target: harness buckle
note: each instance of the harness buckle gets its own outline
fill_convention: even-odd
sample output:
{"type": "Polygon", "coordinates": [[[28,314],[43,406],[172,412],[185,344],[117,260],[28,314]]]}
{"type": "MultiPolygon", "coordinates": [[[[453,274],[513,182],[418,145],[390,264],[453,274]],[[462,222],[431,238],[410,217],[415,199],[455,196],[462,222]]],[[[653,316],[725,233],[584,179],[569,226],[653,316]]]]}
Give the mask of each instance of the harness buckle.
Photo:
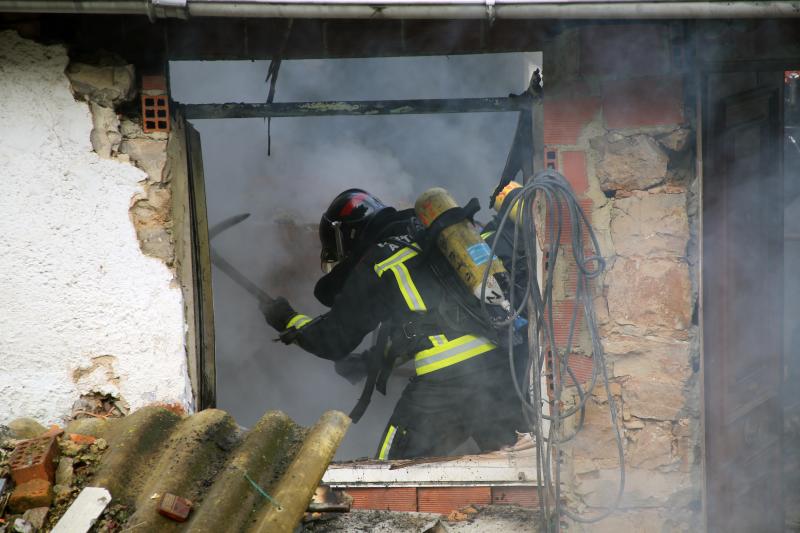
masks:
{"type": "Polygon", "coordinates": [[[413,339],[417,337],[416,327],[413,322],[407,322],[402,325],[402,329],[404,334],[407,339],[413,339]]]}

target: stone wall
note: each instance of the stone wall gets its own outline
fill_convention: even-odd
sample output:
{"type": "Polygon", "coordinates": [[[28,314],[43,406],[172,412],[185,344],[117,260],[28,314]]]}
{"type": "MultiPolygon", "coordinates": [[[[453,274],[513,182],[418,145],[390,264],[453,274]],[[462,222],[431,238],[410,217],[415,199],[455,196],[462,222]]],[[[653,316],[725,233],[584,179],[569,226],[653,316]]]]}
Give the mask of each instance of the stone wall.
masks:
{"type": "MultiPolygon", "coordinates": [[[[700,460],[699,340],[694,310],[698,300],[696,231],[698,203],[695,169],[692,98],[679,55],[675,53],[676,28],[666,23],[586,26],[564,30],[544,52],[546,161],[564,173],[578,194],[599,236],[602,254],[609,262],[605,273],[596,286],[596,311],[623,434],[626,475],[625,491],[617,514],[585,528],[592,531],[640,531],[693,530],[698,528],[701,489],[700,460]]],[[[589,402],[584,428],[565,450],[565,488],[569,506],[590,518],[614,501],[619,481],[618,454],[604,390],[597,389],[589,402]]],[[[555,273],[561,287],[555,289],[554,310],[562,323],[569,323],[574,276],[566,270],[555,273]]],[[[578,342],[570,361],[580,379],[587,379],[591,371],[588,342],[578,342]]]]}
{"type": "Polygon", "coordinates": [[[170,235],[169,198],[164,169],[166,138],[144,135],[135,121],[119,117],[120,109],[135,110],[135,69],[116,58],[99,55],[88,62],[69,61],[64,45],[43,46],[7,31],[0,33],[0,169],[6,189],[0,200],[0,330],[3,336],[0,345],[0,424],[19,416],[31,416],[43,422],[57,422],[70,414],[71,407],[82,395],[109,394],[136,408],[152,402],[176,403],[188,409],[191,405],[191,389],[188,382],[182,296],[170,264],[173,256],[170,235]]]}

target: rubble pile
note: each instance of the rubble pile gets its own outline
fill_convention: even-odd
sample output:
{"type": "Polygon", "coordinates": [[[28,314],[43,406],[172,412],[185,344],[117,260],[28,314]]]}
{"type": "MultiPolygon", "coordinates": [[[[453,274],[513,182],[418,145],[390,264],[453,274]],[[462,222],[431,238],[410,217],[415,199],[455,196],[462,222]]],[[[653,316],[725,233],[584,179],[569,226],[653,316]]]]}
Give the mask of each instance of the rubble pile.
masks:
{"type": "MultiPolygon", "coordinates": [[[[54,425],[48,429],[30,419],[19,419],[0,429],[0,533],[32,533],[51,530],[74,501],[93,475],[95,467],[109,445],[103,438],[76,432],[80,428],[91,429],[97,422],[74,421],[64,429],[54,425]]],[[[127,518],[128,510],[120,505],[110,506],[92,530],[100,532],[118,532],[127,518]]]]}

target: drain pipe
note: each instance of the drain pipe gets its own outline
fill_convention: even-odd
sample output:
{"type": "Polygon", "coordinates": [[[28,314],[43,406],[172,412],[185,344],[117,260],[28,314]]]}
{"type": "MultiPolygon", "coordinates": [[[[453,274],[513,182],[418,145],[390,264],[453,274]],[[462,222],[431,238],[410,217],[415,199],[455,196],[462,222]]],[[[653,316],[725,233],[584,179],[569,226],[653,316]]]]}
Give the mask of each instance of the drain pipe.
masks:
{"type": "Polygon", "coordinates": [[[606,2],[587,0],[558,1],[508,0],[244,0],[237,1],[211,0],[0,0],[0,12],[15,12],[146,15],[153,20],[161,18],[218,17],[257,18],[324,18],[439,19],[719,19],[756,18],[800,18],[800,1],[666,1],[660,2],[628,1],[606,2]]]}

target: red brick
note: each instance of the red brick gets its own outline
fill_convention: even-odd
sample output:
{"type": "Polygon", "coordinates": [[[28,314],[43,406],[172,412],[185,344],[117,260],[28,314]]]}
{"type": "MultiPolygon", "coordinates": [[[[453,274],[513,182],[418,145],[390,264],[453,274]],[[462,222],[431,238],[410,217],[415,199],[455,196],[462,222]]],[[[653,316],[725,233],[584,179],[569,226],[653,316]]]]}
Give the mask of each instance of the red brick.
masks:
{"type": "Polygon", "coordinates": [[[346,488],[346,492],[353,497],[352,509],[365,509],[398,511],[417,511],[417,501],[416,488],[412,487],[360,487],[358,488],[346,488]]]}
{"type": "Polygon", "coordinates": [[[662,23],[648,24],[590,25],[581,29],[580,38],[580,71],[582,75],[612,77],[624,75],[641,76],[664,74],[672,67],[668,43],[668,27],[662,23]]]}
{"type": "MultiPolygon", "coordinates": [[[[555,341],[560,350],[565,348],[569,337],[569,333],[570,325],[575,307],[575,301],[571,299],[553,303],[553,319],[554,329],[553,333],[555,341]]],[[[578,309],[575,326],[575,332],[573,336],[573,347],[577,339],[577,335],[583,323],[583,314],[582,309],[578,309]]]]}
{"type": "Polygon", "coordinates": [[[417,504],[419,512],[424,512],[437,513],[446,515],[455,510],[474,504],[478,505],[491,503],[492,498],[491,493],[491,487],[485,486],[480,487],[420,487],[417,492],[417,504]]]}
{"type": "Polygon", "coordinates": [[[11,474],[15,484],[19,485],[34,479],[53,481],[55,472],[54,462],[57,452],[57,445],[55,436],[46,436],[19,442],[9,458],[9,465],[11,469],[11,474]]]}
{"type": "Polygon", "coordinates": [[[607,127],[612,129],[648,126],[681,124],[684,120],[683,109],[684,105],[681,77],[670,77],[644,78],[609,81],[604,84],[603,99],[603,114],[607,127]]]}
{"type": "Polygon", "coordinates": [[[58,426],[54,424],[54,425],[49,426],[51,427],[43,434],[39,436],[41,437],[57,437],[64,433],[63,429],[58,426]]]}
{"type": "Polygon", "coordinates": [[[166,77],[162,75],[142,75],[142,91],[160,91],[164,94],[166,94],[167,88],[166,77]]]}
{"type": "MultiPolygon", "coordinates": [[[[561,230],[559,240],[559,244],[568,245],[572,242],[572,222],[568,209],[566,205],[562,205],[561,216],[561,230]]],[[[558,219],[558,213],[557,208],[554,208],[546,214],[544,238],[546,242],[550,243],[551,235],[555,237],[557,228],[552,228],[558,219]]],[[[592,199],[586,198],[578,201],[581,208],[585,214],[588,221],[591,225],[593,205],[592,199]]],[[[588,233],[582,223],[583,231],[584,245],[585,249],[588,242],[588,233]]]]}
{"type": "Polygon", "coordinates": [[[586,193],[588,189],[588,182],[585,151],[562,151],[562,172],[572,187],[576,195],[582,195],[586,193]]]}
{"type": "Polygon", "coordinates": [[[170,493],[164,493],[159,502],[158,509],[158,513],[177,522],[184,522],[188,517],[193,505],[190,500],[180,497],[170,493]]]}
{"type": "MultiPolygon", "coordinates": [[[[577,354],[571,354],[568,358],[568,365],[575,375],[576,379],[581,383],[586,383],[590,381],[593,367],[593,358],[577,354]]],[[[573,385],[571,378],[567,377],[564,377],[567,386],[573,385]]]]}
{"type": "Polygon", "coordinates": [[[18,485],[13,491],[8,503],[10,509],[16,513],[22,513],[29,509],[39,507],[49,507],[52,501],[52,485],[49,481],[41,479],[34,479],[18,485]]]}
{"type": "Polygon", "coordinates": [[[590,123],[600,108],[600,99],[592,97],[573,99],[545,99],[544,106],[544,144],[555,144],[572,145],[576,144],[583,128],[590,123]]]}
{"type": "Polygon", "coordinates": [[[534,486],[497,486],[492,488],[492,504],[505,505],[515,505],[528,508],[538,508],[538,488],[534,486]]]}

